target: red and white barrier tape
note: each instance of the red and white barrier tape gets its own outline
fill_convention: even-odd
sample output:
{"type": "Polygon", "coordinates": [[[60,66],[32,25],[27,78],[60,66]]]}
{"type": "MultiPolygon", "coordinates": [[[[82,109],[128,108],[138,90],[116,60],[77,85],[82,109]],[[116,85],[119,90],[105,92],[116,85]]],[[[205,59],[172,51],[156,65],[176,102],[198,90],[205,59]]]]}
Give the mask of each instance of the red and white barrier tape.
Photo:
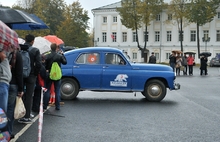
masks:
{"type": "Polygon", "coordinates": [[[42,87],[41,91],[41,95],[40,108],[39,115],[38,130],[38,142],[41,142],[42,131],[43,119],[43,93],[47,91],[47,89],[43,87],[42,87]]]}

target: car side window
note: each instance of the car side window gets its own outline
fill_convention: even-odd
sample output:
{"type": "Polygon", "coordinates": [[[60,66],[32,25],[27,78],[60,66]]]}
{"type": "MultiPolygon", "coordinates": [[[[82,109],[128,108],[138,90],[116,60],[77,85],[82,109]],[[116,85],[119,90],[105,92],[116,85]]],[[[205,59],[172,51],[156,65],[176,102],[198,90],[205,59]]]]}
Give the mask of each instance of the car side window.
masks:
{"type": "Polygon", "coordinates": [[[78,57],[78,58],[76,62],[78,64],[99,64],[100,62],[100,54],[98,53],[84,53],[82,54],[78,57]]]}
{"type": "Polygon", "coordinates": [[[121,65],[125,65],[126,62],[125,61],[119,54],[107,53],[105,55],[105,63],[108,64],[121,65]]]}

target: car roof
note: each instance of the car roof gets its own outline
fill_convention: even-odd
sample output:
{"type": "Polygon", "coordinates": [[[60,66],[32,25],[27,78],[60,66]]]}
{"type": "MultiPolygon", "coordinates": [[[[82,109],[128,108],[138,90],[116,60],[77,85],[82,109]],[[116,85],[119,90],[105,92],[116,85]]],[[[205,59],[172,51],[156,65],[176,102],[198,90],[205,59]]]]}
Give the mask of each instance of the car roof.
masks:
{"type": "Polygon", "coordinates": [[[79,52],[95,52],[99,51],[108,52],[121,52],[123,51],[119,49],[114,47],[86,47],[82,48],[78,48],[70,51],[68,51],[65,53],[66,55],[79,52]]]}

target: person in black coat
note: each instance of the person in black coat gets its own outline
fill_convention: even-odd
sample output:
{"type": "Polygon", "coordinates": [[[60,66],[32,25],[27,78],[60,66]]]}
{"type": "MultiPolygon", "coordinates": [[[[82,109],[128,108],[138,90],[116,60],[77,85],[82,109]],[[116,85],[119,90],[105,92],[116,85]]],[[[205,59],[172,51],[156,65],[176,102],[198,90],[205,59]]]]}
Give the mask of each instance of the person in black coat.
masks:
{"type": "Polygon", "coordinates": [[[173,70],[173,72],[175,72],[176,58],[176,53],[172,51],[172,53],[169,57],[169,63],[173,70]]]}
{"type": "Polygon", "coordinates": [[[206,56],[201,56],[200,59],[201,64],[200,65],[200,75],[204,75],[203,74],[204,71],[206,76],[207,74],[207,62],[208,60],[206,56]]]}
{"type": "Polygon", "coordinates": [[[149,58],[149,63],[156,64],[156,57],[154,56],[154,52],[152,52],[151,56],[149,58]]]}
{"type": "Polygon", "coordinates": [[[36,84],[33,97],[32,110],[33,112],[37,112],[37,113],[39,112],[41,97],[41,92],[42,88],[41,87],[45,87],[44,85],[47,78],[47,76],[45,66],[45,56],[43,55],[41,55],[42,65],[40,71],[40,72],[37,77],[36,82],[36,84]],[[40,83],[40,78],[43,79],[43,86],[40,83]]]}

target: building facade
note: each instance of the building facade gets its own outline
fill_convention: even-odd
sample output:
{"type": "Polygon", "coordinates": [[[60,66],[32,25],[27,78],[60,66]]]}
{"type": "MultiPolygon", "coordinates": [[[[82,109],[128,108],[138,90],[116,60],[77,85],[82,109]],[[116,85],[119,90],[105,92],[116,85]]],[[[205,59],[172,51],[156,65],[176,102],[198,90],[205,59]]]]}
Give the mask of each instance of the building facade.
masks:
{"type": "MultiPolygon", "coordinates": [[[[141,57],[141,51],[138,49],[136,39],[136,32],[123,26],[121,22],[121,18],[119,14],[116,10],[116,8],[121,6],[121,2],[117,2],[112,4],[97,8],[92,10],[94,16],[93,20],[94,34],[94,46],[111,47],[116,47],[127,52],[130,57],[132,61],[139,62],[143,62],[143,59],[141,57]]],[[[167,14],[168,12],[164,10],[164,11],[157,15],[156,19],[151,21],[150,25],[148,27],[148,31],[149,32],[145,33],[145,26],[137,30],[140,44],[143,48],[144,44],[144,39],[147,35],[147,49],[149,50],[148,55],[149,56],[151,52],[154,52],[157,58],[157,62],[162,62],[169,63],[169,56],[172,50],[181,50],[180,41],[179,31],[178,26],[176,21],[172,19],[172,14],[167,14]]],[[[217,53],[220,53],[220,9],[218,9],[217,14],[214,18],[212,22],[208,23],[203,26],[200,26],[199,30],[200,44],[200,53],[205,51],[213,53],[209,59],[216,56],[217,53]],[[203,41],[204,37],[207,40],[203,41]]],[[[195,23],[185,23],[183,29],[183,52],[191,51],[196,53],[195,58],[196,63],[201,62],[198,58],[197,39],[197,32],[195,23]]]]}

